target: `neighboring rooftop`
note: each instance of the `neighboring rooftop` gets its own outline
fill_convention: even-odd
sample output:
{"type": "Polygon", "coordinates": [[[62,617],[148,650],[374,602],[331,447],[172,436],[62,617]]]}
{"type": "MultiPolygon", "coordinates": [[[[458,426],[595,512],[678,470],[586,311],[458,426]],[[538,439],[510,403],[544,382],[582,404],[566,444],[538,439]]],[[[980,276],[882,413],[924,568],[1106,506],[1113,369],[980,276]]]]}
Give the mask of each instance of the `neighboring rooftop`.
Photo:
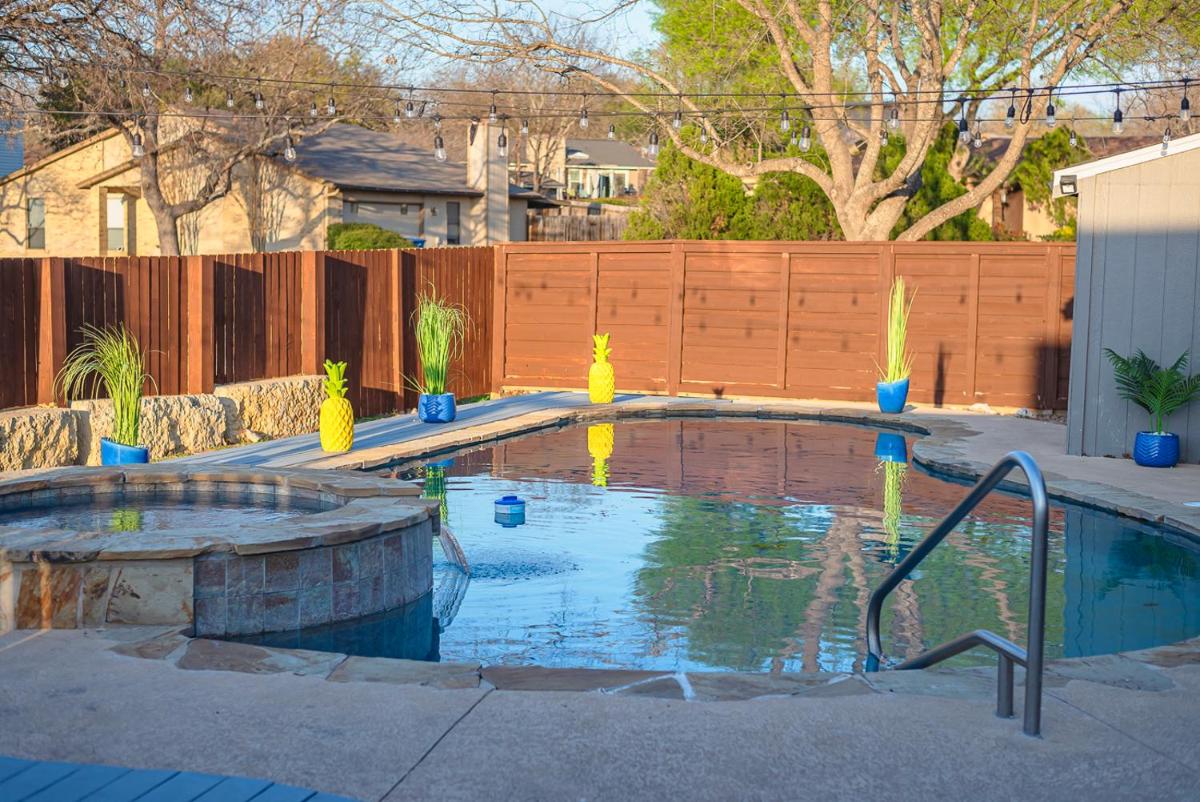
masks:
{"type": "Polygon", "coordinates": [[[566,157],[568,165],[573,166],[619,167],[652,169],[656,164],[644,156],[640,149],[626,142],[606,139],[571,139],[566,140],[566,157]]]}
{"type": "Polygon", "coordinates": [[[9,131],[0,125],[0,177],[6,176],[22,168],[24,164],[24,145],[23,134],[17,131],[9,131]]]}

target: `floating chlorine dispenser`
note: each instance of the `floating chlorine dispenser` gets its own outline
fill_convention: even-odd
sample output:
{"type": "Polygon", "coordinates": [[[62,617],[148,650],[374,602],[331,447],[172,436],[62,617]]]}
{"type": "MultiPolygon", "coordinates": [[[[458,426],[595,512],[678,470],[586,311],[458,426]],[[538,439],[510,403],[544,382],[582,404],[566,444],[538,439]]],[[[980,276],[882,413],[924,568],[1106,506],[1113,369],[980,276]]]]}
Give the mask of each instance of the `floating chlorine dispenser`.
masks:
{"type": "Polygon", "coordinates": [[[506,528],[516,527],[525,523],[525,501],[517,496],[513,495],[507,495],[495,500],[495,522],[506,528]]]}

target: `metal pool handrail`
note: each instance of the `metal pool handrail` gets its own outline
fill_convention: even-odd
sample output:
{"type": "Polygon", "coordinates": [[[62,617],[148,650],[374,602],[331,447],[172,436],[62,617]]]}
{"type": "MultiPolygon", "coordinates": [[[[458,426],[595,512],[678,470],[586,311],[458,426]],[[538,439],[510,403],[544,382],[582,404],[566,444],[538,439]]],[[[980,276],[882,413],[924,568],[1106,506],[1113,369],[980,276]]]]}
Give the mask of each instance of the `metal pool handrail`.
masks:
{"type": "Polygon", "coordinates": [[[1033,458],[1026,452],[1014,451],[1001,458],[971,491],[895,568],[870,597],[866,623],[869,660],[880,665],[883,659],[880,635],[880,618],[884,600],[944,539],[958,524],[1016,468],[1020,468],[1027,478],[1033,508],[1027,650],[988,630],[977,630],[938,646],[896,666],[897,670],[926,668],[976,646],[984,646],[998,653],[997,715],[1008,718],[1013,715],[1013,663],[1026,667],[1026,690],[1024,704],[1023,730],[1026,735],[1036,736],[1040,733],[1041,705],[1044,656],[1049,504],[1044,478],[1033,458]]]}

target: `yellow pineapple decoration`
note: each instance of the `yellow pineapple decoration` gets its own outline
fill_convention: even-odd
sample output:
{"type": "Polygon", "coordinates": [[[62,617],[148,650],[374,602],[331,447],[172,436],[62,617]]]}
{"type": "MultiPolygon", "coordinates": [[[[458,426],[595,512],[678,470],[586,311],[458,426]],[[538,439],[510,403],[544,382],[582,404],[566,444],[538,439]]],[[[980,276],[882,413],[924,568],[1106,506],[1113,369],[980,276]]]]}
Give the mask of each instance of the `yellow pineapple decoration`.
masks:
{"type": "Polygon", "coordinates": [[[615,393],[615,379],[614,368],[608,360],[612,350],[608,347],[610,334],[593,334],[594,348],[594,361],[589,370],[589,400],[593,403],[612,403],[615,393]]]}
{"type": "Polygon", "coordinates": [[[346,362],[334,363],[327,359],[323,365],[328,376],[324,383],[324,388],[327,395],[320,408],[320,442],[323,450],[329,452],[345,452],[352,448],[354,436],[354,415],[352,405],[346,397],[347,389],[347,382],[345,378],[346,362]]]}
{"type": "Polygon", "coordinates": [[[588,426],[588,450],[593,459],[592,484],[599,487],[604,487],[608,485],[609,469],[607,462],[613,451],[614,435],[613,424],[607,423],[588,426]]]}

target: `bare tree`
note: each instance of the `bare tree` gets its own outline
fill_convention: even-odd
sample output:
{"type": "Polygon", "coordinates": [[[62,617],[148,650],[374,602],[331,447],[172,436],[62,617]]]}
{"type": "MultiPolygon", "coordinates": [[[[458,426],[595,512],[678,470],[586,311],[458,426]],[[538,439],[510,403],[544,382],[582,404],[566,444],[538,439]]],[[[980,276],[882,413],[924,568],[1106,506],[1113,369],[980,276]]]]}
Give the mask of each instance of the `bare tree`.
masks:
{"type": "Polygon", "coordinates": [[[1031,132],[1044,116],[1051,97],[1039,87],[1056,87],[1103,55],[1116,60],[1146,49],[1172,15],[1188,15],[1190,5],[1182,0],[885,0],[863,3],[835,3],[830,0],[733,0],[749,17],[756,37],[773,48],[788,93],[783,102],[809,122],[824,157],[797,156],[761,145],[747,152],[745,135],[759,120],[740,118],[734,99],[717,100],[692,94],[692,87],[668,69],[606,49],[578,46],[578,33],[643,0],[611,0],[607,6],[575,17],[558,10],[552,0],[377,0],[360,22],[395,36],[396,42],[453,61],[477,63],[519,62],[589,80],[597,89],[621,95],[632,107],[661,121],[679,114],[705,131],[707,142],[701,143],[673,125],[659,126],[686,155],[752,183],[768,172],[796,172],[813,180],[830,199],[847,240],[886,240],[911,196],[919,189],[921,168],[945,121],[962,116],[972,127],[987,96],[1014,90],[1018,109],[1009,144],[992,171],[970,191],[928,212],[899,235],[902,240],[920,239],[942,223],[984,201],[1011,173],[1031,132]],[[891,170],[881,163],[881,135],[895,108],[907,149],[891,170]],[[621,70],[658,95],[631,92],[611,75],[621,70]],[[859,101],[847,103],[846,85],[860,89],[859,101]],[[953,94],[955,85],[972,90],[959,104],[953,94]],[[608,73],[589,68],[591,64],[604,64],[608,73]]]}
{"type": "Polygon", "coordinates": [[[184,0],[139,0],[120,4],[121,12],[112,27],[121,34],[100,33],[96,53],[63,65],[69,80],[69,96],[60,99],[59,113],[94,128],[114,128],[124,137],[140,175],[141,194],[156,223],[161,252],[166,255],[180,254],[180,220],[195,220],[199,210],[231,193],[239,166],[258,157],[285,155],[288,144],[378,107],[387,94],[375,88],[377,73],[329,48],[333,42],[349,52],[337,2],[310,6],[299,0],[273,3],[268,10],[248,0],[213,0],[200,4],[184,0]],[[186,165],[187,179],[173,179],[169,174],[174,165],[186,165]],[[325,80],[346,84],[328,92],[314,85],[325,80]],[[174,150],[186,152],[186,158],[171,157],[174,150]]]}
{"type": "Polygon", "coordinates": [[[238,176],[236,197],[246,213],[252,249],[256,252],[266,251],[274,243],[278,241],[286,207],[285,187],[287,171],[277,160],[261,156],[257,156],[246,161],[238,176]]]}

